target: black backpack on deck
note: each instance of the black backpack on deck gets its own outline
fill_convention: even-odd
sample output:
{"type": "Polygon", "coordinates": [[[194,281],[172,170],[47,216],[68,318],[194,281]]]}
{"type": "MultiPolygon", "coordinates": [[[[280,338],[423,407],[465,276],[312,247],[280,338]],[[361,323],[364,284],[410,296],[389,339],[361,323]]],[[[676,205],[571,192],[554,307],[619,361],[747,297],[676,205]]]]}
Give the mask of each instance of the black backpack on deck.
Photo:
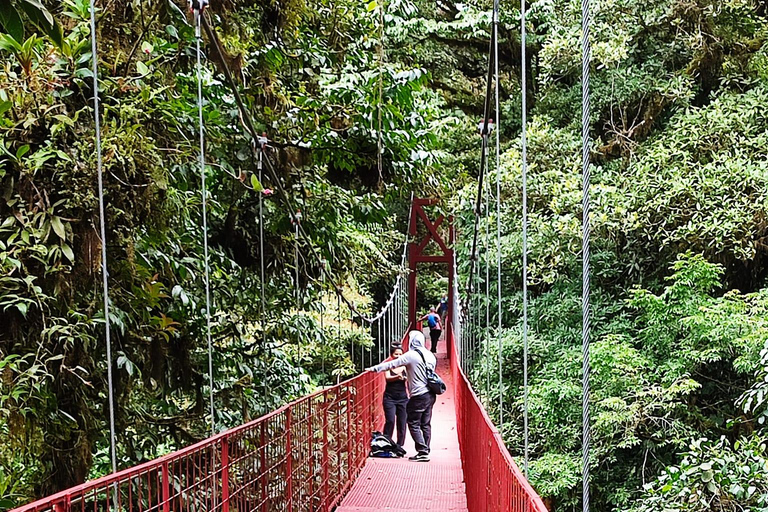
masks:
{"type": "Polygon", "coordinates": [[[407,453],[404,449],[391,440],[391,439],[380,432],[376,431],[372,433],[371,448],[370,457],[387,458],[393,458],[402,457],[407,453]]]}

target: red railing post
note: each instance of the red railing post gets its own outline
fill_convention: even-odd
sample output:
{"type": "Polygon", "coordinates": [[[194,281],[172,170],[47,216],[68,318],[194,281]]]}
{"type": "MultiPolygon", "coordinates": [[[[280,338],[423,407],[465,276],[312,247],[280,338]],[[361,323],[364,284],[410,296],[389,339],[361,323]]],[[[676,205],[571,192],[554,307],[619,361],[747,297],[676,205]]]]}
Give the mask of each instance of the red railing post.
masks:
{"type": "Polygon", "coordinates": [[[323,497],[321,510],[324,512],[328,512],[328,500],[329,472],[328,441],[328,396],[327,391],[323,393],[323,443],[322,454],[323,476],[323,497]]]}
{"type": "Polygon", "coordinates": [[[162,498],[163,506],[162,510],[165,512],[170,512],[170,475],[168,461],[162,463],[161,469],[162,481],[162,498]]]}
{"type": "Polygon", "coordinates": [[[308,410],[308,416],[307,431],[309,442],[308,446],[309,454],[309,462],[310,466],[309,477],[309,496],[310,510],[316,509],[313,505],[315,497],[314,494],[314,485],[316,465],[315,466],[314,445],[314,435],[315,437],[314,420],[315,416],[314,414],[315,408],[314,403],[314,399],[310,399],[307,404],[308,410]]]}
{"type": "Polygon", "coordinates": [[[67,497],[58,502],[53,505],[53,512],[70,512],[71,500],[71,496],[67,496],[67,497]]]}
{"type": "Polygon", "coordinates": [[[260,461],[261,475],[260,480],[262,507],[261,505],[262,512],[268,512],[268,484],[269,486],[267,463],[266,422],[267,421],[261,423],[260,428],[260,447],[261,451],[260,456],[260,461]]]}
{"type": "Polygon", "coordinates": [[[293,508],[293,481],[292,446],[292,438],[291,434],[292,426],[292,407],[289,406],[286,410],[286,429],[285,434],[286,440],[286,444],[285,448],[286,452],[286,483],[288,512],[292,512],[293,508]]]}
{"type": "Polygon", "coordinates": [[[222,467],[221,471],[222,485],[222,512],[229,512],[229,438],[225,436],[222,440],[221,451],[221,463],[222,467]]]}
{"type": "Polygon", "coordinates": [[[351,412],[352,406],[352,402],[351,385],[347,385],[347,444],[348,456],[347,479],[347,486],[351,481],[353,458],[352,447],[353,445],[352,440],[353,436],[352,425],[352,416],[351,412]]]}

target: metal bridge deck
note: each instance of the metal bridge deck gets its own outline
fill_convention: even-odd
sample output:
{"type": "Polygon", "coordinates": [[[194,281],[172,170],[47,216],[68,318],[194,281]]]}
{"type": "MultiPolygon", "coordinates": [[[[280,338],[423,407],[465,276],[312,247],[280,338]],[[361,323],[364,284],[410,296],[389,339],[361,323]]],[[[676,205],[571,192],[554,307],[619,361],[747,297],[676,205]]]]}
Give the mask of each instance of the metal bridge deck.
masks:
{"type": "Polygon", "coordinates": [[[339,507],[336,512],[361,512],[384,511],[390,512],[417,511],[467,511],[467,502],[457,434],[454,398],[454,388],[445,348],[445,340],[440,340],[437,372],[447,383],[447,392],[439,397],[433,409],[431,451],[429,463],[411,462],[407,457],[416,453],[410,434],[406,443],[408,454],[404,459],[385,459],[369,458],[354,485],[339,507]]]}

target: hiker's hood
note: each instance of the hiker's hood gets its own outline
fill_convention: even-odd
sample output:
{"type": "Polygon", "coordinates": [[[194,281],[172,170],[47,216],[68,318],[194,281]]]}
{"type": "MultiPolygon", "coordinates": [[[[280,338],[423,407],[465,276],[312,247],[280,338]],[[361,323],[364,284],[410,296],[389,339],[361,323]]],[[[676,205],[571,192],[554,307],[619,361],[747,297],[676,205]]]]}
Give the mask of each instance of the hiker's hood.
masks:
{"type": "Polygon", "coordinates": [[[421,348],[425,346],[425,338],[422,332],[415,330],[409,332],[409,349],[421,348]]]}

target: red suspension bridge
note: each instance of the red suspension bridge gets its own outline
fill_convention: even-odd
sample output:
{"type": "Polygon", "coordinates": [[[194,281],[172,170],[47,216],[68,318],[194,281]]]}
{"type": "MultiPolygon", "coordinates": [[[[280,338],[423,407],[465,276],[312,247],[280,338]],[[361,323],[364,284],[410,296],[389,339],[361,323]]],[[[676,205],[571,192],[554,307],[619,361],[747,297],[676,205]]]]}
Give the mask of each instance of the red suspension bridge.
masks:
{"type": "Polygon", "coordinates": [[[460,307],[453,250],[443,240],[438,228],[446,221],[442,216],[432,223],[423,208],[433,202],[418,199],[413,202],[409,233],[427,232],[421,242],[409,244],[409,277],[408,326],[420,326],[416,321],[416,273],[420,262],[447,263],[451,282],[445,336],[437,370],[447,382],[448,392],[438,398],[434,417],[432,462],[368,458],[371,433],[383,427],[382,399],[385,381],[383,375],[367,373],[298,399],[258,419],[209,438],[185,449],[74,487],[19,508],[15,512],[92,512],[103,511],[158,512],[248,511],[259,512],[389,511],[462,510],[473,512],[546,512],[545,506],[516,465],[464,373],[461,362],[462,347],[460,307]],[[425,252],[431,240],[437,243],[438,251],[425,252]]]}

